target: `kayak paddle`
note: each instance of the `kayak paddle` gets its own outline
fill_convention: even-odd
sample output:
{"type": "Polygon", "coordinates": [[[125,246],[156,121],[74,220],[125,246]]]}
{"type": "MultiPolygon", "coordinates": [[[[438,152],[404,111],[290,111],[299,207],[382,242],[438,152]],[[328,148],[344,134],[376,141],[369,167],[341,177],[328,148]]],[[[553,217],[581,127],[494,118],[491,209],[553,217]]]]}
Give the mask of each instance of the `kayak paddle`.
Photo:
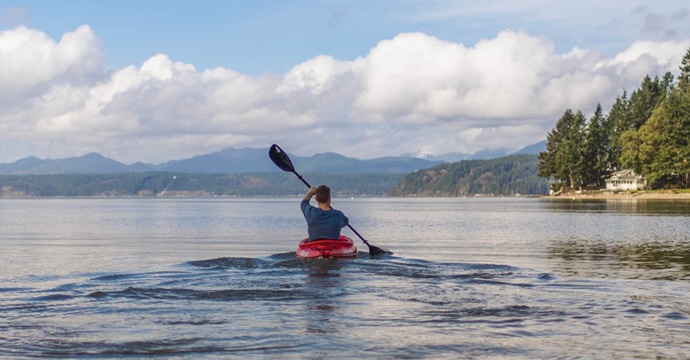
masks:
{"type": "MultiPolygon", "coordinates": [[[[269,156],[276,166],[278,166],[282,171],[294,173],[297,177],[300,180],[309,188],[312,186],[298,173],[297,173],[291,160],[286,152],[281,149],[278,145],[274,144],[269,148],[269,156]]],[[[392,251],[371,245],[349,224],[347,226],[368,246],[370,256],[376,256],[386,254],[393,255],[392,251]]]]}

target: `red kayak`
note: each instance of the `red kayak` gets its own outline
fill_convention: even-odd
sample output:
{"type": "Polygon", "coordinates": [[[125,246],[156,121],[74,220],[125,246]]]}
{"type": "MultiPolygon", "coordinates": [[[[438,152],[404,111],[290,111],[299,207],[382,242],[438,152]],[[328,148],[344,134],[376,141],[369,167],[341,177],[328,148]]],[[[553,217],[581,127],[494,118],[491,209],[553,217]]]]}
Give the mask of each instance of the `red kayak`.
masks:
{"type": "Polygon", "coordinates": [[[300,242],[296,254],[298,258],[347,258],[351,259],[356,257],[358,251],[351,238],[341,235],[339,239],[320,239],[312,241],[305,239],[300,242]]]}

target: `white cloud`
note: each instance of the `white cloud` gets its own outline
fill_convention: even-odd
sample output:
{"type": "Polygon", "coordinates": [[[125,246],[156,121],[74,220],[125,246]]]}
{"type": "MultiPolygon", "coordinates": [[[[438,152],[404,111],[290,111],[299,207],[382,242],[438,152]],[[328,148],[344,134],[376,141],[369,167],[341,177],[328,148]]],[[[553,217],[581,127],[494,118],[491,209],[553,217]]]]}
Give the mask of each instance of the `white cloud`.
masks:
{"type": "Polygon", "coordinates": [[[352,70],[352,64],[344,61],[338,61],[329,56],[321,55],[313,59],[307,61],[294,67],[284,76],[283,83],[279,86],[277,90],[282,93],[305,89],[316,95],[320,94],[333,85],[336,78],[352,70]]]}
{"type": "Polygon", "coordinates": [[[613,59],[602,61],[598,67],[608,67],[614,70],[628,82],[634,81],[639,82],[646,75],[654,76],[656,74],[663,75],[664,72],[677,69],[680,65],[682,58],[688,48],[689,41],[666,41],[662,42],[640,41],[635,42],[629,47],[615,56],[613,59]]]}
{"type": "Polygon", "coordinates": [[[103,67],[103,53],[100,41],[88,26],[82,26],[73,32],[65,34],[60,41],[56,42],[43,33],[21,26],[12,30],[0,32],[0,90],[3,95],[4,102],[14,101],[21,98],[38,94],[54,84],[62,81],[77,82],[85,82],[92,81],[102,75],[103,67]]]}
{"type": "Polygon", "coordinates": [[[676,71],[690,41],[637,42],[610,59],[593,50],[578,48],[559,54],[549,39],[522,31],[504,31],[470,46],[442,40],[422,33],[404,33],[379,43],[354,61],[341,61],[324,54],[298,64],[284,75],[251,76],[223,68],[199,71],[191,64],[175,61],[164,54],[154,54],[142,64],[108,70],[103,63],[103,44],[88,26],[83,26],[55,41],[41,31],[20,27],[0,33],[0,140],[3,144],[0,163],[31,155],[50,158],[79,155],[95,151],[125,162],[160,162],[233,147],[263,147],[275,142],[297,154],[331,151],[362,158],[393,155],[428,147],[434,153],[475,151],[488,147],[519,147],[542,140],[564,110],[568,108],[590,112],[600,101],[605,107],[624,89],[636,88],[644,75],[662,75],[667,71],[676,71]]]}
{"type": "Polygon", "coordinates": [[[429,123],[473,119],[486,120],[491,127],[496,120],[515,121],[531,121],[548,118],[567,108],[591,109],[597,102],[606,103],[615,97],[620,88],[636,86],[646,73],[654,74],[672,70],[688,44],[675,42],[636,44],[612,60],[605,60],[601,54],[578,48],[567,54],[555,54],[553,44],[546,39],[532,36],[524,32],[502,31],[496,38],[483,40],[470,49],[459,44],[442,41],[420,33],[402,34],[393,39],[380,42],[366,57],[362,78],[363,86],[354,104],[361,111],[379,114],[391,121],[406,123],[429,123]]]}

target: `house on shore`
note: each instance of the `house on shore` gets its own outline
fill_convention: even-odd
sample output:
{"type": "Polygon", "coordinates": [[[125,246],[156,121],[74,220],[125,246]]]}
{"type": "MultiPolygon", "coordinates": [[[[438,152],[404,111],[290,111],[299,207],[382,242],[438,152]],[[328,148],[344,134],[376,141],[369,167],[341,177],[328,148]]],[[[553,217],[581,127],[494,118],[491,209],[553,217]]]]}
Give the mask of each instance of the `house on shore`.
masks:
{"type": "Polygon", "coordinates": [[[611,177],[605,180],[606,186],[606,190],[613,191],[630,191],[641,190],[645,188],[646,182],[641,175],[637,175],[634,171],[629,169],[625,169],[613,173],[611,177]]]}

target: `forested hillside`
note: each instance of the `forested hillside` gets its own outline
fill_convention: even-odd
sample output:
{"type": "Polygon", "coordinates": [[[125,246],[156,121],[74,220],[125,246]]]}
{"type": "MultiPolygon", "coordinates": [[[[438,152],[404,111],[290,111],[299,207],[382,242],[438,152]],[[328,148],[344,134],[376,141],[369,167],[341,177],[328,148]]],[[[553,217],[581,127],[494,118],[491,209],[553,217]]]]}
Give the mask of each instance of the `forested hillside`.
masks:
{"type": "MultiPolygon", "coordinates": [[[[81,196],[85,197],[102,196],[204,196],[273,196],[300,195],[306,192],[306,187],[293,174],[281,173],[211,174],[160,173],[53,175],[0,175],[0,197],[54,197],[81,196]]],[[[391,188],[397,184],[404,174],[302,174],[314,185],[327,184],[332,188],[334,196],[382,196],[387,194],[391,188]]]]}
{"type": "Polygon", "coordinates": [[[548,182],[536,176],[538,160],[536,155],[513,155],[497,159],[489,160],[469,160],[439,165],[425,170],[419,170],[404,177],[398,186],[391,191],[391,196],[449,196],[500,195],[509,196],[519,194],[548,194],[548,182]]]}

